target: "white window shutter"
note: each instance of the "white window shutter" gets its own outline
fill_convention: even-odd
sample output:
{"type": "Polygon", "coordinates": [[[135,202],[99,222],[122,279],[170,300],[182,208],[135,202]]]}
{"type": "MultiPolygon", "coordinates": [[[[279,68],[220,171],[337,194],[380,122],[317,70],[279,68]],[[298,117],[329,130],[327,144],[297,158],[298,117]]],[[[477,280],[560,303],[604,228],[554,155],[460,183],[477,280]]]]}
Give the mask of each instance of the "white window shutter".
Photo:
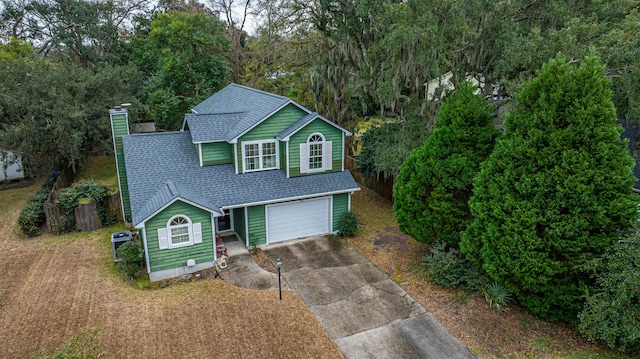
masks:
{"type": "Polygon", "coordinates": [[[192,227],[193,229],[193,236],[194,244],[202,243],[202,234],[201,223],[194,223],[192,227]]]}
{"type": "Polygon", "coordinates": [[[306,143],[302,143],[301,145],[300,143],[300,172],[303,173],[307,173],[308,171],[308,160],[309,162],[307,150],[307,145],[306,143]]]}
{"type": "Polygon", "coordinates": [[[161,228],[157,230],[159,246],[159,249],[167,249],[168,247],[167,229],[165,228],[161,228]]]}
{"type": "Polygon", "coordinates": [[[325,142],[324,151],[324,159],[323,157],[324,164],[324,168],[327,172],[328,171],[332,170],[332,141],[327,141],[325,142]]]}

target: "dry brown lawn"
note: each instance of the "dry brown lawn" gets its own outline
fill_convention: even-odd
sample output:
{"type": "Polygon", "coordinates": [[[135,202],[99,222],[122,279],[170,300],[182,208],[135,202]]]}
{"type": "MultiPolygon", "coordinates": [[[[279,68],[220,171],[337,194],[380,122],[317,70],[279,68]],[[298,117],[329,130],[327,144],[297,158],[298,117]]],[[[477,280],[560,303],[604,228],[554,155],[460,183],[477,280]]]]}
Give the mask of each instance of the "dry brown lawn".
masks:
{"type": "Polygon", "coordinates": [[[62,236],[43,235],[32,239],[24,239],[17,226],[17,217],[27,199],[40,188],[41,182],[27,188],[0,191],[0,328],[0,358],[24,358],[43,347],[49,349],[61,346],[77,333],[96,328],[98,332],[95,342],[103,344],[104,357],[115,358],[341,358],[342,354],[294,291],[283,292],[283,301],[278,300],[277,292],[246,290],[230,285],[219,279],[209,279],[176,284],[162,289],[139,290],[124,282],[113,268],[109,233],[123,228],[116,227],[62,236]]]}
{"type": "MultiPolygon", "coordinates": [[[[280,303],[277,292],[246,290],[230,285],[219,279],[208,279],[191,282],[179,282],[162,289],[140,290],[123,281],[113,267],[110,245],[110,233],[124,228],[114,227],[62,236],[43,235],[32,239],[24,239],[16,223],[19,212],[28,198],[40,188],[41,182],[29,187],[0,191],[0,354],[0,358],[25,358],[42,348],[52,349],[68,342],[70,336],[83,331],[98,330],[95,342],[105,345],[101,350],[106,358],[202,358],[209,357],[232,358],[341,358],[342,354],[294,291],[286,291],[280,303]]],[[[394,280],[480,358],[615,358],[615,354],[585,342],[566,325],[548,323],[532,317],[523,309],[512,305],[507,313],[499,313],[488,307],[482,296],[469,296],[459,291],[446,290],[430,285],[424,278],[420,263],[428,248],[397,231],[390,202],[364,188],[353,196],[353,208],[361,223],[357,236],[348,241],[394,280]]],[[[256,257],[259,262],[264,261],[259,252],[256,257]]]]}
{"type": "Polygon", "coordinates": [[[618,358],[618,354],[605,350],[583,340],[567,325],[550,323],[534,318],[526,310],[512,304],[507,312],[500,313],[489,307],[482,295],[471,296],[461,291],[447,290],[433,285],[426,281],[421,263],[424,256],[429,251],[429,246],[415,241],[398,230],[393,215],[392,203],[379,196],[370,190],[363,188],[352,197],[352,209],[360,221],[360,227],[355,238],[349,239],[349,243],[367,257],[380,269],[401,285],[409,295],[437,318],[451,333],[459,339],[476,355],[481,358],[604,358],[618,358]]]}

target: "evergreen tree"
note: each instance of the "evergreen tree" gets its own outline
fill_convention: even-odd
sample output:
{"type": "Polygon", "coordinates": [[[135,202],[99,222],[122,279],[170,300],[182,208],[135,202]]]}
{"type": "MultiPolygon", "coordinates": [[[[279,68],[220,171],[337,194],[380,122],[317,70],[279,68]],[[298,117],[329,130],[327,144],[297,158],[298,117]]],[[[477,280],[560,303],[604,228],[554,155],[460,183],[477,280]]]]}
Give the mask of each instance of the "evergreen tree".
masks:
{"type": "Polygon", "coordinates": [[[633,352],[640,353],[640,255],[640,239],[635,233],[619,243],[614,243],[600,260],[592,262],[594,271],[597,275],[595,290],[586,296],[586,302],[584,310],[579,314],[580,322],[578,328],[581,334],[590,340],[599,340],[612,349],[622,352],[633,352]]]}
{"type": "Polygon", "coordinates": [[[505,138],[499,142],[474,182],[474,194],[469,203],[474,220],[462,236],[461,249],[469,260],[481,264],[491,277],[504,284],[517,295],[521,303],[535,314],[550,320],[574,321],[583,304],[582,296],[593,283],[585,267],[586,263],[602,255],[607,247],[618,238],[617,230],[630,227],[635,220],[638,201],[631,191],[635,179],[632,173],[633,160],[627,151],[626,142],[620,139],[621,128],[617,124],[616,113],[611,98],[611,81],[603,76],[604,68],[596,57],[586,57],[578,68],[561,58],[553,59],[543,66],[537,77],[525,85],[516,96],[517,108],[505,119],[505,138]]]}
{"type": "Polygon", "coordinates": [[[470,82],[464,82],[459,89],[447,97],[439,112],[434,131],[422,146],[413,152],[401,167],[394,190],[394,214],[400,229],[418,241],[430,243],[445,241],[449,246],[458,247],[460,234],[472,219],[468,205],[468,201],[472,194],[474,176],[479,172],[481,162],[487,158],[492,150],[499,132],[492,124],[491,107],[480,95],[474,95],[475,88],[470,82]]]}

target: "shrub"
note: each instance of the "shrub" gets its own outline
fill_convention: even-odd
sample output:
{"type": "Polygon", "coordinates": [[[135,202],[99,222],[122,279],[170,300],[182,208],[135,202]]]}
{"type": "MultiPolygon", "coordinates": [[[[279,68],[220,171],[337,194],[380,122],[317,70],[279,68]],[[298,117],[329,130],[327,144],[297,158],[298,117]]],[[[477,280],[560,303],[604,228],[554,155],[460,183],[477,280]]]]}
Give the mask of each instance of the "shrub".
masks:
{"type": "Polygon", "coordinates": [[[480,164],[490,155],[499,132],[495,127],[491,115],[492,107],[479,95],[473,93],[477,89],[469,82],[463,82],[459,89],[450,94],[442,105],[437,118],[434,131],[422,146],[412,152],[400,168],[394,188],[394,214],[400,230],[409,235],[419,242],[434,243],[445,241],[448,245],[457,247],[460,240],[460,234],[472,220],[468,204],[473,188],[473,178],[480,170],[480,164]]]}
{"type": "Polygon", "coordinates": [[[127,279],[134,279],[136,275],[140,269],[139,263],[142,250],[139,244],[133,241],[128,241],[118,247],[116,251],[117,255],[120,260],[118,263],[119,270],[124,273],[127,279]]]}
{"type": "Polygon", "coordinates": [[[446,288],[458,288],[473,292],[480,292],[489,282],[488,276],[482,271],[480,267],[468,261],[457,248],[452,247],[448,248],[446,242],[442,242],[433,246],[429,253],[424,257],[424,261],[428,266],[429,281],[446,288]]]}
{"type": "Polygon", "coordinates": [[[580,322],[578,328],[581,334],[589,340],[599,340],[611,348],[621,351],[634,352],[640,351],[640,258],[640,241],[637,236],[624,243],[616,244],[606,252],[601,261],[593,261],[593,268],[598,272],[595,290],[587,294],[585,307],[579,316],[580,322]]]}
{"type": "Polygon", "coordinates": [[[31,197],[21,212],[18,218],[18,223],[23,233],[30,237],[38,236],[41,233],[40,228],[46,221],[44,209],[44,203],[51,189],[51,181],[48,181],[43,185],[42,189],[31,197]]]}
{"type": "Polygon", "coordinates": [[[340,234],[347,237],[353,237],[357,229],[358,225],[357,219],[355,214],[351,212],[344,212],[339,218],[337,227],[340,234]]]}

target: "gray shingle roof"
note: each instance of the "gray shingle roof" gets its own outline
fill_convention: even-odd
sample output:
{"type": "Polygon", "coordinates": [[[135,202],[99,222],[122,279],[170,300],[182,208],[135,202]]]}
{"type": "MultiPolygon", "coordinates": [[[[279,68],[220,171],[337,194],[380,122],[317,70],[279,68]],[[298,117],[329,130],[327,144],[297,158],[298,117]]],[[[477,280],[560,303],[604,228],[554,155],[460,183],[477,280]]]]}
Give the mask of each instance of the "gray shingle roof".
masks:
{"type": "Polygon", "coordinates": [[[347,136],[351,136],[352,133],[319,115],[318,113],[314,112],[304,116],[297,121],[293,124],[276,135],[277,140],[288,140],[287,137],[290,136],[302,128],[309,123],[317,118],[320,119],[344,132],[347,136]]]}
{"type": "Polygon", "coordinates": [[[283,170],[274,170],[237,174],[232,164],[200,167],[197,154],[188,131],[145,134],[123,135],[123,143],[133,219],[134,225],[138,225],[149,216],[177,198],[182,198],[215,212],[222,207],[231,207],[303,197],[308,197],[330,193],[348,192],[358,190],[358,186],[349,172],[345,171],[288,178],[283,170]]]}
{"type": "Polygon", "coordinates": [[[226,140],[230,141],[247,131],[276,110],[288,103],[294,103],[293,101],[285,97],[250,88],[235,84],[231,84],[194,107],[192,110],[198,114],[215,114],[245,112],[245,116],[229,129],[226,135],[226,140]]]}
{"type": "Polygon", "coordinates": [[[188,127],[192,135],[192,140],[194,143],[205,142],[214,142],[227,141],[227,139],[230,135],[229,132],[234,128],[236,124],[242,121],[246,114],[246,112],[238,112],[236,113],[206,114],[186,114],[186,119],[188,127]]]}
{"type": "Polygon", "coordinates": [[[294,133],[305,125],[313,120],[319,116],[319,113],[313,112],[301,118],[293,124],[279,133],[276,137],[277,139],[281,140],[294,133]]]}

